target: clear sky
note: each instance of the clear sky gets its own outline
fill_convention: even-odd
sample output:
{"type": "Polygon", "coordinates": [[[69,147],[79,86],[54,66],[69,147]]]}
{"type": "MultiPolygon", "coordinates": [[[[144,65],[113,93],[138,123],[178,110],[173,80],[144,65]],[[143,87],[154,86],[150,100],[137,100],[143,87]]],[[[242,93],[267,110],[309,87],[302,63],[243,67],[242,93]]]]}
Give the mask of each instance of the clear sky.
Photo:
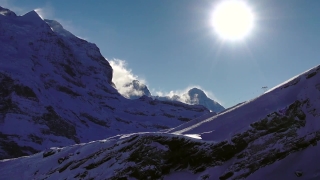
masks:
{"type": "Polygon", "coordinates": [[[253,98],[263,93],[262,86],[272,87],[308,69],[320,64],[320,1],[284,0],[250,0],[246,1],[255,15],[255,25],[249,36],[241,41],[224,41],[216,35],[210,23],[210,18],[215,5],[220,1],[198,0],[97,0],[93,1],[77,0],[0,0],[0,6],[8,8],[20,15],[37,8],[41,9],[44,18],[57,20],[68,30],[74,34],[96,44],[100,49],[103,56],[109,60],[116,59],[124,60],[127,64],[126,68],[131,69],[133,74],[145,80],[152,93],[181,90],[194,85],[199,86],[208,92],[226,107],[253,98]]]}

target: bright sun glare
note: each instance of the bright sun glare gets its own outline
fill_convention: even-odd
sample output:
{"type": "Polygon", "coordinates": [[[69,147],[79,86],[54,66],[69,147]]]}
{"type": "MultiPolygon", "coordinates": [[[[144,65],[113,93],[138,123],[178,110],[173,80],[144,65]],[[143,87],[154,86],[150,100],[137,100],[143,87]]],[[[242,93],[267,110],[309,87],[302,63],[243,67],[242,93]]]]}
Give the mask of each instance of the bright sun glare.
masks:
{"type": "Polygon", "coordinates": [[[231,40],[240,40],[247,36],[253,28],[254,16],[251,10],[248,5],[244,2],[240,0],[226,0],[228,1],[224,1],[217,5],[212,15],[212,24],[217,34],[224,39],[231,40]]]}

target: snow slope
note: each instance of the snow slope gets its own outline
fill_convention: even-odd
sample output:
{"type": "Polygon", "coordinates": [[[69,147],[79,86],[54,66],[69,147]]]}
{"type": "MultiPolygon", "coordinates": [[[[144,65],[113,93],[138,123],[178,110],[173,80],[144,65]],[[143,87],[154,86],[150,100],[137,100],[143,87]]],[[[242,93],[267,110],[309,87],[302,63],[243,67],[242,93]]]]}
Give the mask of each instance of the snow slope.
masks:
{"type": "Polygon", "coordinates": [[[185,134],[195,134],[207,131],[213,131],[202,136],[201,136],[203,140],[217,141],[230,138],[234,134],[244,131],[250,128],[250,124],[265,117],[269,114],[275,112],[279,113],[280,110],[289,107],[290,104],[300,101],[302,104],[306,104],[303,110],[311,111],[315,118],[319,115],[318,104],[320,87],[319,76],[319,71],[320,67],[318,66],[304,73],[290,81],[250,101],[248,101],[227,111],[223,112],[216,116],[208,118],[191,121],[169,131],[170,133],[185,134]],[[315,110],[311,109],[312,106],[315,110]]]}
{"type": "Polygon", "coordinates": [[[129,100],[121,96],[113,86],[112,79],[113,70],[108,62],[101,54],[97,46],[75,36],[66,30],[57,22],[53,20],[43,20],[34,10],[22,16],[17,16],[10,10],[0,7],[0,159],[16,157],[35,153],[53,146],[65,146],[78,143],[107,138],[118,134],[148,131],[156,131],[174,127],[184,122],[209,112],[203,106],[192,106],[177,102],[162,102],[145,97],[134,100],[129,100]]]}
{"type": "Polygon", "coordinates": [[[166,132],[158,133],[138,133],[114,136],[108,139],[61,148],[52,148],[32,156],[0,161],[0,177],[4,179],[133,179],[197,179],[201,180],[210,179],[315,179],[320,179],[319,159],[320,123],[319,119],[320,113],[320,65],[298,76],[292,80],[257,98],[239,105],[215,116],[210,113],[183,124],[166,132]]]}

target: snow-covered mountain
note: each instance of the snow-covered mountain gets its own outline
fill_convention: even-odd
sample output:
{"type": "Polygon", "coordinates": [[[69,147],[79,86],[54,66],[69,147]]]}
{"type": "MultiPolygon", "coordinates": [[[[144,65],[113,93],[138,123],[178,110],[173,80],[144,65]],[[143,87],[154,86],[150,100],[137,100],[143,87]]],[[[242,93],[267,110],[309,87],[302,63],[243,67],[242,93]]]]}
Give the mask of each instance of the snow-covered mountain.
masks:
{"type": "Polygon", "coordinates": [[[32,154],[53,146],[63,146],[105,138],[119,134],[146,131],[157,131],[173,127],[209,112],[206,108],[199,106],[192,106],[177,102],[173,103],[164,102],[145,97],[134,100],[127,99],[120,95],[117,90],[113,87],[112,78],[113,71],[107,60],[101,54],[97,46],[75,36],[66,30],[57,22],[53,20],[43,20],[34,10],[20,17],[7,9],[0,7],[0,159],[32,154]]]}
{"type": "Polygon", "coordinates": [[[213,100],[208,97],[207,96],[204,91],[198,88],[193,88],[189,90],[186,93],[181,95],[182,96],[176,95],[171,96],[173,97],[165,96],[154,96],[155,99],[158,99],[164,101],[177,101],[184,102],[188,104],[195,105],[202,105],[210,110],[214,112],[220,112],[224,110],[225,108],[217,102],[213,100]]]}
{"type": "Polygon", "coordinates": [[[138,133],[116,136],[103,140],[61,148],[52,148],[32,156],[0,161],[0,177],[4,179],[162,179],[166,180],[181,179],[197,179],[201,180],[214,179],[316,179],[320,179],[320,147],[318,143],[320,139],[320,65],[281,84],[260,96],[214,116],[210,113],[162,133],[138,133]]]}
{"type": "Polygon", "coordinates": [[[192,88],[185,93],[180,96],[178,95],[173,95],[172,97],[168,96],[152,96],[147,86],[139,81],[137,80],[133,80],[133,81],[124,85],[126,89],[125,94],[129,96],[128,98],[131,99],[137,99],[143,96],[152,97],[153,99],[157,99],[163,101],[177,101],[193,105],[202,105],[208,109],[214,112],[220,112],[224,110],[225,110],[225,108],[217,102],[211,99],[206,95],[204,91],[198,88],[192,88]]]}
{"type": "Polygon", "coordinates": [[[311,69],[285,82],[256,98],[237,105],[218,114],[208,112],[201,106],[193,106],[173,101],[172,102],[155,100],[146,96],[135,100],[129,100],[121,96],[112,86],[112,69],[94,44],[89,43],[74,36],[65,30],[55,21],[44,21],[33,11],[23,16],[17,16],[9,10],[0,7],[0,157],[15,157],[32,153],[46,148],[45,151],[29,156],[12,159],[0,160],[0,179],[162,179],[166,180],[179,179],[254,179],[320,179],[319,147],[320,135],[320,66],[311,69]],[[90,141],[96,139],[105,139],[63,147],[49,148],[53,146],[61,146],[90,141]],[[139,131],[154,131],[164,129],[160,132],[131,133],[139,131]],[[169,126],[176,127],[166,130],[169,126]],[[188,121],[181,125],[181,121],[188,121]]]}
{"type": "Polygon", "coordinates": [[[131,80],[133,81],[124,85],[126,87],[124,88],[130,89],[127,91],[130,91],[125,93],[129,94],[129,99],[137,99],[143,96],[151,97],[151,94],[147,86],[139,81],[137,80],[131,80]]]}
{"type": "Polygon", "coordinates": [[[195,104],[202,105],[206,107],[210,110],[214,112],[220,112],[224,110],[225,108],[217,102],[211,99],[205,94],[203,90],[196,88],[192,88],[187,92],[188,100],[190,101],[189,104],[195,104]]]}

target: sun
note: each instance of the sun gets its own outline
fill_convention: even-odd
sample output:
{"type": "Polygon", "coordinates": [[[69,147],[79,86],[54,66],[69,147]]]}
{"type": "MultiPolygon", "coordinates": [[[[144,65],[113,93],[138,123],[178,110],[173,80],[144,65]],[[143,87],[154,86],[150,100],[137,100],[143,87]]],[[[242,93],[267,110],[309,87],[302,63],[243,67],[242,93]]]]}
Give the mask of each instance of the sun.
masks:
{"type": "Polygon", "coordinates": [[[250,33],[253,28],[254,22],[254,16],[251,10],[247,4],[243,1],[239,0],[228,0],[224,1],[217,5],[213,12],[211,22],[217,34],[222,38],[228,40],[240,40],[245,38],[250,33]]]}

